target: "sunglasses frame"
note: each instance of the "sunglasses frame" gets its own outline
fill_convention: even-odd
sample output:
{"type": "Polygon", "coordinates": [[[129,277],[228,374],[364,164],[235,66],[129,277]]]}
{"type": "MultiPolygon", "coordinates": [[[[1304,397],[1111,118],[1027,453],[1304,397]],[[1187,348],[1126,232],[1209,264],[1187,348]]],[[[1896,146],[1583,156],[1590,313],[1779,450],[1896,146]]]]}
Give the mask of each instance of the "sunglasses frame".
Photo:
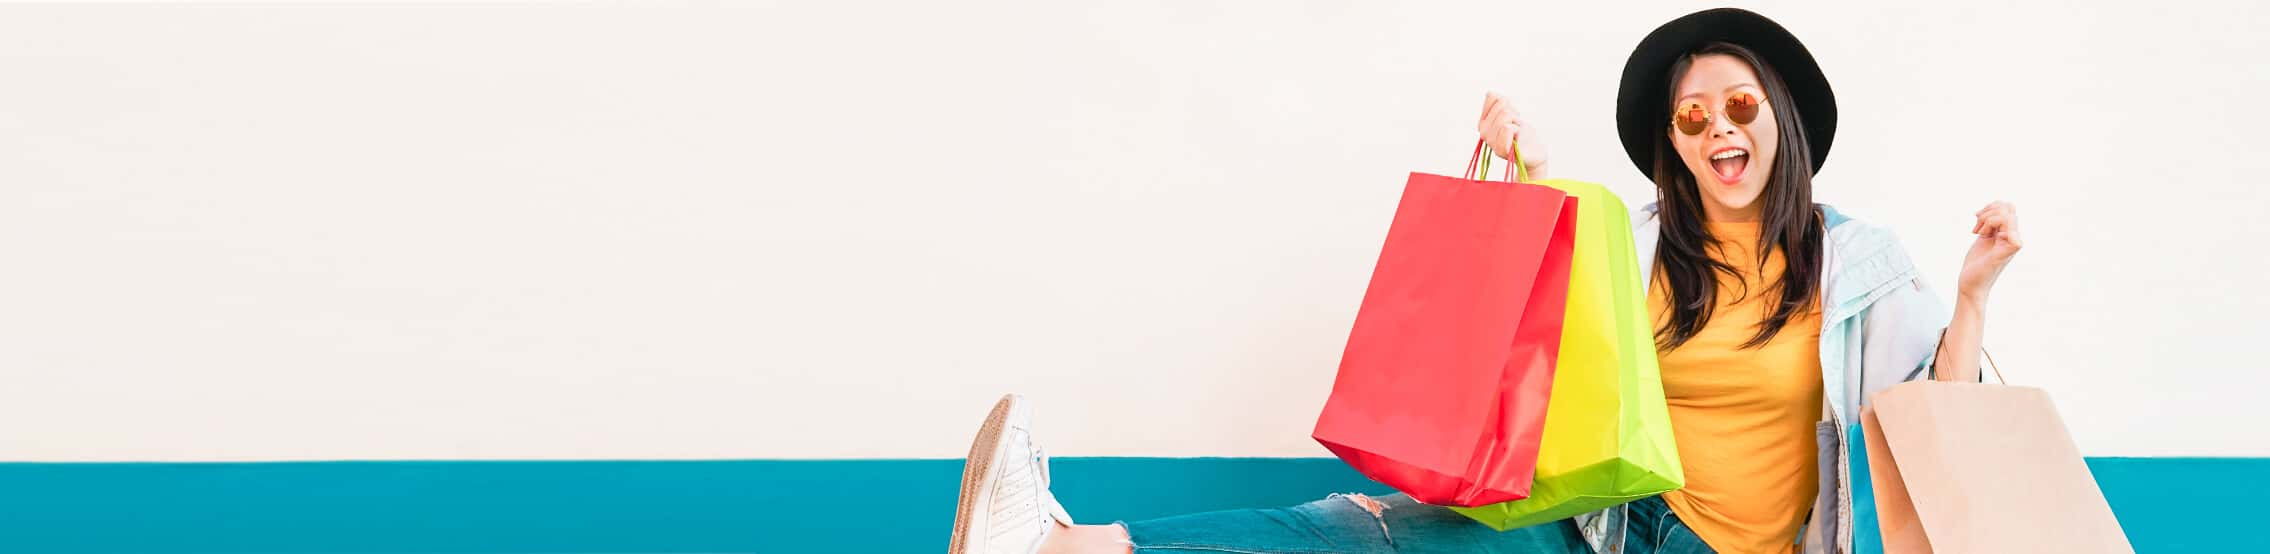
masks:
{"type": "Polygon", "coordinates": [[[1710,112],[1701,102],[1689,102],[1674,109],[1671,119],[1671,126],[1684,134],[1691,136],[1700,135],[1714,124],[1719,113],[1724,113],[1729,120],[1740,125],[1746,125],[1755,121],[1766,101],[1763,95],[1744,91],[1727,98],[1726,106],[1717,113],[1710,112]],[[1687,124],[1694,124],[1691,130],[1687,124]],[[1695,117],[1698,112],[1700,117],[1695,117]]]}

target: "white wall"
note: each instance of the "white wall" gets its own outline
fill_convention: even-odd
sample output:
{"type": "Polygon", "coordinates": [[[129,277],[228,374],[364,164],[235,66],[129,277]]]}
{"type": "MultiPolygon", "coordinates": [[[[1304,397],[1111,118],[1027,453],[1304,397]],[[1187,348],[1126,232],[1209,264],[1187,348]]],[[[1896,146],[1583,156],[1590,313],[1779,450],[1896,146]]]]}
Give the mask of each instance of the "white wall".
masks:
{"type": "MultiPolygon", "coordinates": [[[[1241,2],[1173,8],[1039,1],[757,4],[733,7],[556,5],[402,6],[11,6],[0,9],[0,459],[23,460],[414,458],[959,457],[992,397],[1014,389],[1038,401],[1045,438],[1058,455],[1325,455],[1307,438],[1407,171],[1460,169],[1484,89],[1510,92],[1551,136],[1559,175],[1608,182],[1636,207],[1654,194],[1618,149],[1611,124],[1615,77],[1632,44],[1655,25],[1700,6],[1664,3],[1488,2],[1396,6],[1378,2],[1241,2]]],[[[1944,0],[1881,8],[1784,1],[1757,6],[1806,38],[1838,89],[1843,123],[1817,193],[1856,215],[1895,227],[1933,278],[1951,285],[1973,211],[1995,197],[2019,204],[2030,244],[1996,290],[1987,342],[2014,381],[2050,388],[2088,455],[2270,455],[2270,432],[2259,426],[2270,296],[2263,291],[2270,111],[2269,10],[2254,2],[2027,7],[1944,0]]]]}

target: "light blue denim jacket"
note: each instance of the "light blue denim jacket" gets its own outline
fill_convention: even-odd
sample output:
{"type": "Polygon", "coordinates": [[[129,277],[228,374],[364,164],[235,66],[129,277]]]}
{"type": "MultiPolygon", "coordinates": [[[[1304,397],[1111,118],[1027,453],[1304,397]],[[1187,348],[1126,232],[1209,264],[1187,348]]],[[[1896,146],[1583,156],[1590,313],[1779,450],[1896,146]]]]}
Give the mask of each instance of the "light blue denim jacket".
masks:
{"type": "MultiPolygon", "coordinates": [[[[1824,402],[1822,419],[1816,424],[1820,486],[1812,512],[1799,538],[1806,554],[1841,554],[1854,551],[1851,450],[1846,430],[1867,398],[1891,385],[1924,377],[1950,315],[1947,305],[1924,282],[1915,264],[1888,229],[1854,220],[1825,205],[1820,205],[1827,228],[1822,280],[1822,325],[1819,343],[1824,402]]],[[[1623,552],[1625,509],[1617,507],[1576,517],[1578,523],[1596,552],[1611,554],[1623,552]]],[[[1642,209],[1633,235],[1641,267],[1652,267],[1660,231],[1656,203],[1642,209]]]]}

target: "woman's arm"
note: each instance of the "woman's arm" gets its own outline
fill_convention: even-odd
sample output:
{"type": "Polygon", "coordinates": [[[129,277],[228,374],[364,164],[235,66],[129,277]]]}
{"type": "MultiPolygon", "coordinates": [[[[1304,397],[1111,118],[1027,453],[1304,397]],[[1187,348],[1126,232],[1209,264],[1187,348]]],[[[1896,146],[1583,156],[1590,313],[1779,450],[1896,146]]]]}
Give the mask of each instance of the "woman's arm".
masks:
{"type": "Polygon", "coordinates": [[[1973,231],[1978,237],[1966,255],[1958,280],[1958,294],[1952,318],[1942,338],[1934,363],[1937,379],[1945,381],[1977,382],[1979,378],[1979,354],[1982,349],[1985,310],[1988,295],[2003,269],[2022,247],[2015,207],[2006,202],[1994,202],[1977,213],[1973,231]]]}
{"type": "Polygon", "coordinates": [[[1972,303],[1967,299],[1959,299],[1949,324],[1943,335],[1933,364],[1936,369],[1936,379],[1944,381],[1979,382],[1979,353],[1981,349],[1984,322],[1983,303],[1972,303]]]}

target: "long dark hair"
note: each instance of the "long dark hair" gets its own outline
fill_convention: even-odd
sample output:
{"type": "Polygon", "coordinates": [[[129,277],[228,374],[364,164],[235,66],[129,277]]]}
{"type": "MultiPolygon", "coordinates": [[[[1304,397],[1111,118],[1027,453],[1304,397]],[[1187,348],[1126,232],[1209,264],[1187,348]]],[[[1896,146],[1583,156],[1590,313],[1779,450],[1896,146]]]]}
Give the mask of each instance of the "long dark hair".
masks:
{"type": "MultiPolygon", "coordinates": [[[[1778,151],[1760,198],[1763,223],[1755,250],[1761,270],[1773,248],[1781,248],[1786,265],[1779,280],[1757,294],[1777,294],[1779,300],[1770,317],[1759,323],[1757,333],[1741,348],[1760,348],[1782,330],[1791,318],[1811,307],[1817,296],[1824,255],[1822,246],[1825,230],[1811,198],[1811,152],[1794,102],[1778,100],[1790,98],[1789,89],[1778,73],[1747,48],[1715,41],[1676,61],[1670,70],[1668,99],[1676,96],[1676,87],[1696,57],[1713,54],[1730,55],[1747,63],[1757,74],[1778,123],[1778,151]]],[[[1669,287],[1668,318],[1655,332],[1659,350],[1674,350],[1694,337],[1712,316],[1718,292],[1714,272],[1733,277],[1730,282],[1742,282],[1735,267],[1710,257],[1705,250],[1720,244],[1705,228],[1705,213],[1696,181],[1671,143],[1667,130],[1656,139],[1654,180],[1658,189],[1660,233],[1655,259],[1656,277],[1669,287]]],[[[1737,301],[1754,291],[1737,292],[1737,301]]]]}

